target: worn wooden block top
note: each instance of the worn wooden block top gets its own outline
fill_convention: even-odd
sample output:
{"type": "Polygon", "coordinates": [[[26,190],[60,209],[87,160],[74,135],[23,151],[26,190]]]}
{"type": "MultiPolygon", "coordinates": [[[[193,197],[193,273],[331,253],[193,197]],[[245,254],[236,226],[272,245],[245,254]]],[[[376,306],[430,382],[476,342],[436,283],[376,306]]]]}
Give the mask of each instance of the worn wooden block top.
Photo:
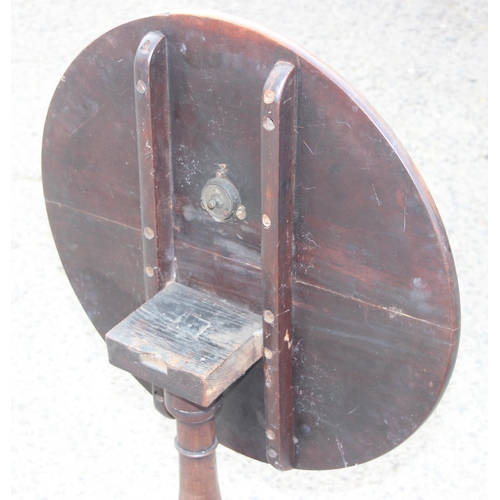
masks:
{"type": "Polygon", "coordinates": [[[261,317],[242,308],[177,283],[172,282],[106,334],[110,363],[192,402],[203,406],[207,406],[262,357],[262,321],[261,317]]]}

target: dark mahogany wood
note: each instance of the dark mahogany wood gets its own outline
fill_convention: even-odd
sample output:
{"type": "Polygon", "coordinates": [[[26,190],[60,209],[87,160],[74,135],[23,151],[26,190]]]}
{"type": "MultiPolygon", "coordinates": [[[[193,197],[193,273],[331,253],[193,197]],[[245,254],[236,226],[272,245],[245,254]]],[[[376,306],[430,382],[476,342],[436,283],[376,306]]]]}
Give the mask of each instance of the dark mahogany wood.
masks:
{"type": "MultiPolygon", "coordinates": [[[[291,63],[296,69],[296,157],[293,186],[291,292],[294,467],[302,469],[331,469],[362,463],[382,455],[409,437],[428,417],[437,404],[449,380],[457,354],[460,323],[458,287],[452,255],[439,214],[415,166],[396,137],[372,107],[336,73],[288,40],[232,17],[176,13],[147,17],[115,28],[88,46],[73,62],[58,85],[48,113],[43,142],[43,182],[50,222],[63,265],[82,305],[102,336],[146,301],[144,273],[134,77],[135,51],[147,33],[158,31],[166,36],[169,107],[165,118],[166,166],[171,155],[171,192],[161,190],[167,208],[171,195],[175,281],[263,315],[261,246],[262,226],[261,172],[262,88],[277,62],[291,63]],[[221,164],[225,164],[246,209],[246,219],[218,223],[200,205],[201,190],[221,164]]],[[[259,362],[224,393],[224,405],[215,418],[220,443],[257,460],[267,461],[265,386],[263,362],[259,362]]],[[[159,252],[159,273],[167,273],[171,252],[159,252]]]]}
{"type": "Polygon", "coordinates": [[[168,393],[166,399],[166,407],[170,414],[177,420],[177,436],[175,442],[179,455],[179,500],[220,500],[221,498],[218,482],[215,450],[218,443],[215,431],[215,424],[214,417],[220,409],[221,400],[217,400],[208,408],[202,408],[195,405],[190,402],[168,393]]]}
{"type": "Polygon", "coordinates": [[[134,63],[135,100],[138,147],[138,169],[140,185],[140,197],[144,274],[146,297],[150,298],[167,283],[174,279],[174,248],[172,208],[172,171],[170,149],[170,118],[167,63],[167,46],[164,35],[159,32],[150,32],[141,40],[136,53],[134,63]]]}
{"type": "Polygon", "coordinates": [[[267,455],[269,463],[281,470],[293,469],[295,460],[293,423],[294,419],[292,385],[292,311],[293,205],[294,176],[296,152],[296,79],[295,66],[286,62],[277,62],[271,71],[263,87],[261,102],[261,180],[262,226],[261,249],[263,309],[265,400],[267,455]]]}
{"type": "MultiPolygon", "coordinates": [[[[143,270],[146,298],[151,298],[168,282],[174,278],[174,261],[172,203],[173,198],[170,141],[170,116],[168,88],[168,62],[167,45],[164,35],[156,30],[147,34],[140,42],[135,55],[134,64],[134,82],[129,82],[135,86],[135,102],[140,193],[143,262],[143,270]]],[[[162,414],[169,416],[163,404],[163,389],[152,384],[151,389],[155,406],[162,414]]]]}
{"type": "Polygon", "coordinates": [[[106,340],[110,363],[136,376],[200,406],[207,407],[226,389],[262,357],[263,346],[261,321],[259,316],[249,311],[172,281],[143,305],[106,334],[106,340]]]}

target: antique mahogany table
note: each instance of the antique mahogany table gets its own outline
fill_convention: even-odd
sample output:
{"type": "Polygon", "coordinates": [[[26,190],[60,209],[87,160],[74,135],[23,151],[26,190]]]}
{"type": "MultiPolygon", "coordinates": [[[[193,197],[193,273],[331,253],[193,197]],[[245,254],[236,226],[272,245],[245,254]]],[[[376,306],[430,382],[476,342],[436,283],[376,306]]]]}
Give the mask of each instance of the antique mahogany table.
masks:
{"type": "Polygon", "coordinates": [[[448,382],[457,354],[459,331],[459,295],[452,256],[443,225],[431,197],[406,151],[375,110],[340,76],[293,43],[246,21],[211,13],[171,13],[131,21],[94,40],[74,61],[61,79],[48,112],[43,141],[43,178],[47,209],[57,248],[73,289],[99,333],[105,337],[111,363],[133,374],[152,393],[155,406],[166,416],[177,418],[181,498],[219,499],[214,452],[218,443],[280,469],[335,469],[363,463],[388,452],[411,435],[435,408],[448,382]]]}

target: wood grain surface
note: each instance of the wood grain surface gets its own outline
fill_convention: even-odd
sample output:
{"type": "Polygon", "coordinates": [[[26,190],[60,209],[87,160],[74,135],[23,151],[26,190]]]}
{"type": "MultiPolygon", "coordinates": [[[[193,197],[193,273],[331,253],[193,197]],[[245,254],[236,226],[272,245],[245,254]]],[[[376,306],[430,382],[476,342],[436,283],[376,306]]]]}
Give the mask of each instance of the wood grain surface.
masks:
{"type": "MultiPolygon", "coordinates": [[[[400,444],[425,421],[442,396],[456,359],[460,323],[458,286],[452,256],[440,217],[424,183],[401,144],[380,117],[339,75],[287,40],[233,18],[173,14],[140,19],[114,29],[90,44],[73,62],[59,83],[48,113],[43,142],[43,180],[50,221],[60,256],[77,296],[102,336],[146,300],[143,278],[141,220],[133,67],[136,48],[148,31],[160,30],[167,39],[173,188],[173,227],[176,281],[262,314],[261,265],[261,183],[260,179],[261,91],[269,73],[277,61],[291,62],[297,69],[296,165],[293,198],[292,331],[295,468],[324,469],[345,467],[376,458],[400,444]],[[217,223],[200,206],[201,189],[221,164],[225,164],[246,208],[246,219],[217,223]]],[[[219,442],[258,460],[266,461],[264,379],[260,362],[226,392],[224,406],[216,417],[219,442]]]]}
{"type": "Polygon", "coordinates": [[[258,315],[175,282],[171,282],[148,301],[107,333],[105,337],[108,349],[110,363],[136,376],[200,406],[207,407],[232,383],[245,373],[250,367],[262,357],[263,346],[261,321],[258,315]]]}

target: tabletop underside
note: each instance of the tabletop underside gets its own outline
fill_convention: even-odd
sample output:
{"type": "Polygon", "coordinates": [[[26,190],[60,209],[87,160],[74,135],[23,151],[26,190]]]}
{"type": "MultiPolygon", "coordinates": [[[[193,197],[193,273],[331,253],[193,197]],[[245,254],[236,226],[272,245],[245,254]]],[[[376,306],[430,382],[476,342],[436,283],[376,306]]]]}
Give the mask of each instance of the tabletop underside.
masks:
{"type": "MultiPolygon", "coordinates": [[[[176,282],[229,301],[255,314],[261,314],[260,92],[270,70],[277,61],[288,61],[300,68],[296,131],[297,153],[294,184],[292,293],[293,299],[293,387],[297,469],[324,469],[346,467],[376,458],[401,443],[423,423],[439,400],[451,374],[458,346],[459,320],[458,290],[452,256],[440,217],[421,178],[401,145],[375,111],[339,76],[292,43],[233,20],[178,14],[144,18],[116,28],[93,42],[73,62],[59,84],[50,107],[44,135],[43,174],[47,210],[60,256],[73,288],[101,336],[145,302],[142,257],[137,141],[134,104],[133,59],[138,44],[147,31],[158,30],[167,35],[170,82],[171,136],[175,270],[176,282]],[[200,192],[220,164],[225,164],[237,182],[247,211],[246,220],[217,223],[200,206],[200,192]]],[[[217,436],[223,445],[265,462],[265,449],[262,366],[260,361],[225,392],[225,402],[217,421],[217,436]]]]}

